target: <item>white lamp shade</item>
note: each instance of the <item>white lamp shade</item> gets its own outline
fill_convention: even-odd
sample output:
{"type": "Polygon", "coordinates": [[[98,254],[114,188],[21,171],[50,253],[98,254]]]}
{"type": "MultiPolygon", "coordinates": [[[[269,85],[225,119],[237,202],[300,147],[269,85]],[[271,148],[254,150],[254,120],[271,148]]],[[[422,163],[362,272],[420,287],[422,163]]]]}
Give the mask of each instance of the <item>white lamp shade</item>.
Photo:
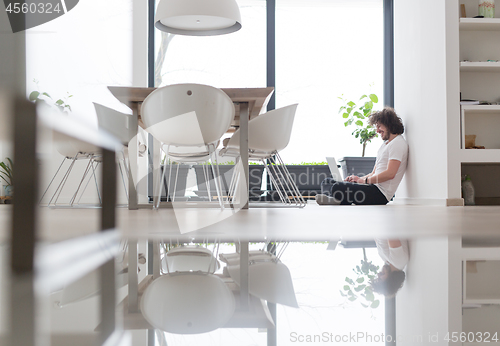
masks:
{"type": "Polygon", "coordinates": [[[208,332],[224,326],[234,313],[235,305],[234,296],[225,283],[218,277],[212,274],[192,273],[165,274],[152,282],[146,289],[141,300],[141,310],[146,320],[154,327],[170,333],[181,334],[194,334],[208,332]]]}
{"type": "Polygon", "coordinates": [[[162,266],[164,270],[171,273],[176,272],[183,272],[196,271],[209,272],[211,273],[215,271],[219,268],[219,264],[210,250],[199,246],[193,246],[189,245],[175,248],[167,252],[166,256],[162,260],[162,266]]]}
{"type": "MultiPolygon", "coordinates": [[[[297,302],[289,269],[282,262],[267,261],[263,262],[257,262],[250,265],[248,269],[249,280],[249,293],[267,301],[273,303],[280,304],[297,308],[299,307],[297,302]]],[[[231,278],[239,285],[240,283],[240,265],[231,265],[226,267],[231,278]]]]}
{"type": "Polygon", "coordinates": [[[226,34],[237,31],[241,28],[241,17],[238,5],[235,0],[161,0],[157,8],[155,18],[155,27],[160,30],[175,34],[197,36],[205,36],[226,34]]]}

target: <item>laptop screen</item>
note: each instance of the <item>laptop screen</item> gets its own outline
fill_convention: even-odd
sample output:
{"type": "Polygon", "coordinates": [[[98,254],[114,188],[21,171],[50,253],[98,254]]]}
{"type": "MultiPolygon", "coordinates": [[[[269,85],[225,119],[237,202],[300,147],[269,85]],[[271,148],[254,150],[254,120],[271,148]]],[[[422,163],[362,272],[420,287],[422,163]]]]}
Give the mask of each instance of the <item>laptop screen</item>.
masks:
{"type": "Polygon", "coordinates": [[[326,160],[328,164],[330,171],[334,180],[337,181],[343,181],[343,179],[341,174],[338,168],[337,163],[334,157],[326,157],[326,160]]]}

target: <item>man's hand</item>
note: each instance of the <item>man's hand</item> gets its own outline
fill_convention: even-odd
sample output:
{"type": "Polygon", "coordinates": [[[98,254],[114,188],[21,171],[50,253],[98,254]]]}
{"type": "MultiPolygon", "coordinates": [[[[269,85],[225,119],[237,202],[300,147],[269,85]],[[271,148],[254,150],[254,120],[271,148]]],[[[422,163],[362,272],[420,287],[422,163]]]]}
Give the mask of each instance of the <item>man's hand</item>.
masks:
{"type": "Polygon", "coordinates": [[[345,181],[349,182],[360,183],[364,183],[364,177],[359,177],[355,175],[351,175],[346,178],[345,181]]]}

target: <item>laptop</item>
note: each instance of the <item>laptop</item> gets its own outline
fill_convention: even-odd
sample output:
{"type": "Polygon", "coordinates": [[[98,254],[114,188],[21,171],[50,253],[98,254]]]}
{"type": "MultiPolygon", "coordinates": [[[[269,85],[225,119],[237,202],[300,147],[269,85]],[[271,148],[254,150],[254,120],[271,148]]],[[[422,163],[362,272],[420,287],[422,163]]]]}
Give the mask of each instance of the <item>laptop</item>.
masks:
{"type": "Polygon", "coordinates": [[[326,157],[326,160],[328,164],[332,177],[335,181],[339,182],[343,181],[343,179],[338,167],[336,160],[334,157],[326,157]]]}

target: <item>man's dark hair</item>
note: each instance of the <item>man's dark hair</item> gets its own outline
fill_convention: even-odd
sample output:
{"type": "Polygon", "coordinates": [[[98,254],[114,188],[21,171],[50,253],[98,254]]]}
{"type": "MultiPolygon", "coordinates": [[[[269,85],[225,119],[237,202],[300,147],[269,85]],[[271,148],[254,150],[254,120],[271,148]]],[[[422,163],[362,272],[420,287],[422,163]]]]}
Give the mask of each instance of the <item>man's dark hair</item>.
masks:
{"type": "Polygon", "coordinates": [[[401,118],[397,116],[397,115],[394,109],[390,107],[386,107],[382,110],[371,114],[369,119],[369,123],[373,126],[377,124],[380,124],[385,126],[391,134],[396,134],[398,135],[404,133],[404,127],[401,118]]]}
{"type": "Polygon", "coordinates": [[[394,297],[399,289],[402,287],[406,276],[404,271],[399,270],[395,270],[390,272],[385,280],[381,281],[376,281],[371,283],[371,287],[375,293],[383,294],[385,297],[390,298],[394,297]]]}

